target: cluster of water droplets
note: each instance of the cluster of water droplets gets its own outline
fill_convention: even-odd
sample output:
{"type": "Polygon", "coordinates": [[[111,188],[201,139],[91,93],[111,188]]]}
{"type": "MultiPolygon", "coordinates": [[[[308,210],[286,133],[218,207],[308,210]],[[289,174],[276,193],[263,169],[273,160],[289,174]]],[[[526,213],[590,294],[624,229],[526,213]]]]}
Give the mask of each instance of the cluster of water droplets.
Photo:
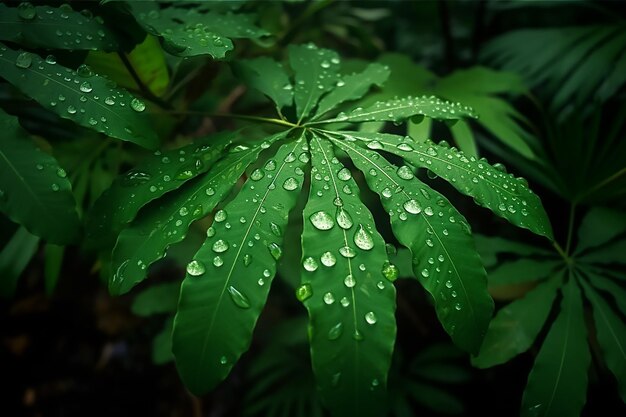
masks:
{"type": "MultiPolygon", "coordinates": [[[[22,2],[17,7],[17,15],[23,23],[37,25],[37,31],[50,30],[50,37],[48,46],[66,49],[94,49],[115,50],[118,46],[114,38],[106,27],[102,18],[98,16],[94,17],[91,11],[86,9],[79,12],[74,11],[69,4],[62,4],[57,8],[46,6],[35,6],[29,2],[22,2]]],[[[19,37],[28,37],[33,28],[24,27],[24,32],[17,35],[19,37]]]]}

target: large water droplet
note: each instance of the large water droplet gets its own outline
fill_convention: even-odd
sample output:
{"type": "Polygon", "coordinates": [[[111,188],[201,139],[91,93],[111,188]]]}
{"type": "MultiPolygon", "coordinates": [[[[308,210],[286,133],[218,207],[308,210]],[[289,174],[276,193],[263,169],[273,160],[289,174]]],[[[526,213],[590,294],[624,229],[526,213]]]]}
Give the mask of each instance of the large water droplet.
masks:
{"type": "Polygon", "coordinates": [[[294,177],[290,177],[285,180],[283,184],[283,188],[288,191],[292,191],[298,188],[299,184],[299,183],[294,177]]]}
{"type": "Polygon", "coordinates": [[[201,262],[197,260],[193,260],[187,264],[186,270],[189,275],[194,276],[199,276],[204,274],[206,270],[204,264],[201,262]]]}
{"type": "Polygon", "coordinates": [[[393,264],[389,262],[385,262],[382,269],[382,273],[384,277],[388,280],[392,282],[396,280],[397,279],[399,275],[399,271],[397,267],[393,264]]]}
{"type": "Polygon", "coordinates": [[[25,20],[30,20],[34,19],[37,13],[35,7],[29,2],[23,2],[19,4],[17,8],[19,17],[25,20]]]}
{"type": "Polygon", "coordinates": [[[250,303],[248,298],[242,293],[234,287],[232,286],[228,286],[228,291],[232,300],[235,304],[237,306],[243,309],[251,308],[250,307],[250,303]]]}
{"type": "Polygon", "coordinates": [[[377,322],[377,318],[374,312],[370,311],[365,314],[365,319],[368,324],[372,325],[376,323],[377,322]]]}
{"type": "Polygon", "coordinates": [[[282,254],[282,250],[280,246],[276,243],[275,242],[271,242],[268,246],[268,250],[269,250],[271,255],[275,260],[279,260],[281,258],[282,254]]]}
{"type": "Polygon", "coordinates": [[[341,228],[346,230],[351,228],[353,224],[352,218],[351,217],[348,212],[341,208],[339,210],[338,208],[336,219],[337,223],[341,228]]]}
{"type": "Polygon", "coordinates": [[[383,146],[381,142],[374,140],[373,141],[367,142],[366,146],[370,149],[376,150],[381,149],[383,149],[383,146]]]}
{"type": "Polygon", "coordinates": [[[404,166],[399,167],[397,171],[398,176],[403,179],[407,180],[411,180],[414,176],[414,175],[411,169],[407,166],[403,165],[404,166]]]}
{"type": "Polygon", "coordinates": [[[220,240],[215,241],[212,246],[212,250],[217,253],[221,253],[226,251],[229,247],[229,244],[225,241],[222,239],[218,239],[220,240]]]}
{"type": "Polygon", "coordinates": [[[251,173],[250,177],[253,181],[257,181],[263,178],[264,176],[264,171],[260,169],[256,169],[251,173]]]}
{"type": "Polygon", "coordinates": [[[219,222],[218,223],[223,221],[226,220],[227,216],[227,214],[225,210],[220,210],[217,212],[216,213],[214,218],[215,222],[219,222]]]}
{"type": "Polygon", "coordinates": [[[87,65],[85,64],[81,64],[77,69],[77,74],[82,77],[85,78],[92,77],[94,74],[91,68],[87,65]]]}
{"type": "Polygon", "coordinates": [[[80,91],[87,93],[91,92],[93,89],[92,85],[88,81],[84,81],[86,82],[81,83],[80,88],[79,86],[80,91]]]}
{"type": "Polygon", "coordinates": [[[331,340],[337,340],[341,335],[343,331],[343,326],[342,322],[340,322],[331,327],[328,333],[328,339],[331,340]]]}
{"type": "Polygon", "coordinates": [[[350,304],[350,302],[348,298],[344,296],[340,301],[340,304],[343,306],[341,307],[347,308],[350,304]]]}
{"type": "Polygon", "coordinates": [[[407,201],[403,204],[404,209],[408,212],[412,214],[418,214],[421,212],[421,208],[419,204],[416,200],[412,199],[407,201]]]}
{"type": "Polygon", "coordinates": [[[320,230],[328,230],[332,228],[334,224],[332,217],[327,213],[323,211],[318,211],[310,216],[309,219],[313,225],[315,227],[320,230]]]}
{"type": "Polygon", "coordinates": [[[350,170],[344,167],[339,171],[337,175],[340,180],[346,181],[350,180],[352,177],[350,170]]]}
{"type": "Polygon", "coordinates": [[[22,52],[17,56],[16,60],[15,65],[20,68],[24,68],[25,69],[30,67],[32,63],[32,54],[28,52],[22,52]]]}
{"type": "Polygon", "coordinates": [[[323,253],[320,259],[322,264],[325,266],[330,267],[334,266],[336,263],[336,257],[330,252],[328,251],[323,253]]]}
{"type": "Polygon", "coordinates": [[[356,251],[352,248],[348,246],[344,246],[339,248],[339,252],[343,257],[348,258],[354,258],[356,255],[356,251]]]}
{"type": "Polygon", "coordinates": [[[270,229],[272,233],[273,234],[278,237],[279,237],[282,235],[282,231],[280,227],[276,223],[272,222],[270,224],[270,229]]]}
{"type": "Polygon", "coordinates": [[[297,288],[296,292],[296,296],[298,300],[302,302],[310,298],[313,294],[312,288],[310,284],[306,283],[297,288]]]}
{"type": "Polygon", "coordinates": [[[371,250],[374,246],[374,242],[372,237],[367,230],[366,231],[362,224],[360,224],[354,235],[354,241],[357,247],[363,250],[371,250]]]}
{"type": "Polygon", "coordinates": [[[356,285],[356,281],[351,273],[345,277],[344,282],[345,286],[349,288],[352,288],[356,285]]]}
{"type": "Polygon", "coordinates": [[[308,257],[304,259],[303,264],[304,269],[310,272],[312,272],[318,269],[318,265],[314,258],[310,257],[308,257]]]}
{"type": "Polygon", "coordinates": [[[335,301],[335,299],[332,293],[330,292],[324,293],[323,300],[325,304],[330,305],[334,303],[335,301]]]}

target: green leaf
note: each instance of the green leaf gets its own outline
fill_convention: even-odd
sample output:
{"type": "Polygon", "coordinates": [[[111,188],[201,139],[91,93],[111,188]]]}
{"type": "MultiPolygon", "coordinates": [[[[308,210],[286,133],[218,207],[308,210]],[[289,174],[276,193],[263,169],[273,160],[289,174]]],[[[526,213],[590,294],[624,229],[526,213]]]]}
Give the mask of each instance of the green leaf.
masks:
{"type": "Polygon", "coordinates": [[[584,322],[582,301],[580,291],[570,273],[569,283],[565,284],[562,291],[563,297],[561,304],[561,310],[545,339],[530,373],[522,401],[521,412],[521,417],[532,416],[548,417],[553,416],[578,416],[586,400],[587,380],[587,373],[591,358],[587,341],[587,334],[584,322]]]}
{"type": "Polygon", "coordinates": [[[410,381],[406,385],[406,389],[415,401],[438,413],[445,414],[462,414],[464,410],[464,406],[456,397],[441,389],[421,382],[410,381]]]}
{"type": "Polygon", "coordinates": [[[380,86],[386,81],[390,74],[388,67],[375,63],[368,65],[363,72],[342,76],[337,82],[336,87],[323,97],[319,103],[314,119],[319,118],[329,111],[346,101],[357,100],[367,93],[370,88],[375,85],[380,86]]]}
{"type": "Polygon", "coordinates": [[[402,122],[409,118],[416,116],[425,116],[441,120],[456,120],[465,117],[476,117],[471,108],[454,103],[445,101],[432,96],[428,97],[425,96],[421,97],[409,97],[377,102],[371,106],[366,108],[357,108],[347,113],[341,113],[334,118],[312,123],[316,124],[340,122],[347,122],[351,123],[358,122],[389,121],[397,123],[402,122]]]}
{"type": "Polygon", "coordinates": [[[579,258],[581,262],[603,264],[626,264],[626,258],[623,256],[626,252],[626,238],[602,247],[601,249],[593,251],[583,255],[579,258]]]}
{"type": "Polygon", "coordinates": [[[61,270],[65,251],[65,247],[52,244],[46,244],[44,248],[44,274],[46,295],[51,295],[56,287],[61,270]]]}
{"type": "Polygon", "coordinates": [[[5,246],[0,253],[0,298],[8,298],[14,295],[19,277],[22,273],[36,252],[40,238],[29,233],[24,227],[20,227],[5,246]]]}
{"type": "Polygon", "coordinates": [[[297,296],[309,311],[311,355],[313,367],[322,399],[335,416],[381,416],[385,410],[387,372],[390,366],[396,331],[394,312],[395,308],[395,289],[382,272],[389,269],[384,240],[377,231],[372,216],[359,197],[358,186],[347,170],[335,157],[331,143],[314,133],[310,143],[312,159],[311,184],[308,202],[303,212],[304,226],[302,237],[303,259],[302,285],[297,289],[297,296]]]}
{"type": "Polygon", "coordinates": [[[118,42],[114,34],[103,23],[100,17],[94,17],[87,13],[80,13],[73,10],[70,5],[65,4],[60,7],[40,6],[34,6],[30,3],[24,2],[15,7],[9,7],[0,3],[0,14],[2,21],[0,28],[0,40],[13,42],[30,47],[42,47],[47,49],[92,50],[101,50],[112,51],[118,49],[118,42]]]}
{"type": "Polygon", "coordinates": [[[551,310],[561,279],[553,278],[540,284],[521,298],[512,302],[500,310],[490,324],[479,354],[472,358],[472,364],[479,368],[486,368],[505,363],[517,355],[526,351],[531,347],[545,323],[551,310]]]}
{"type": "Polygon", "coordinates": [[[475,202],[507,220],[516,226],[526,228],[535,233],[552,239],[552,230],[547,216],[538,197],[529,189],[525,180],[506,173],[491,165],[487,161],[465,156],[462,152],[432,143],[421,143],[400,136],[388,134],[356,132],[340,132],[347,140],[354,139],[372,149],[379,149],[399,156],[412,165],[427,169],[447,181],[460,192],[474,198],[475,202]]]}
{"type": "Polygon", "coordinates": [[[0,111],[0,128],[3,136],[0,142],[0,210],[12,220],[22,225],[33,234],[38,236],[51,243],[64,244],[75,242],[80,235],[80,222],[75,208],[76,204],[71,192],[71,185],[64,170],[59,166],[56,160],[36,147],[27,133],[20,127],[16,118],[0,111]]]}
{"type": "MultiPolygon", "coordinates": [[[[143,84],[146,87],[157,96],[162,96],[165,92],[168,86],[170,79],[164,53],[155,37],[148,35],[143,42],[139,44],[131,51],[126,56],[136,74],[143,84]]],[[[85,64],[89,65],[96,73],[105,75],[120,86],[132,90],[139,91],[140,88],[135,79],[124,64],[118,53],[108,53],[101,51],[91,51],[87,56],[85,60],[85,64]]]]}
{"type": "Polygon", "coordinates": [[[205,137],[196,142],[181,148],[163,152],[158,151],[148,157],[140,164],[122,176],[117,177],[109,189],[102,194],[89,214],[87,221],[88,238],[95,244],[102,246],[112,244],[113,240],[122,228],[134,219],[140,209],[150,202],[178,188],[187,181],[209,170],[214,162],[220,157],[223,150],[231,141],[233,132],[223,132],[218,134],[205,137]]]}
{"type": "Polygon", "coordinates": [[[584,271],[588,276],[591,284],[597,288],[605,291],[613,297],[622,314],[626,315],[626,290],[616,282],[602,275],[602,271],[600,270],[594,271],[584,267],[584,271]]]}
{"type": "MultiPolygon", "coordinates": [[[[170,193],[160,200],[158,207],[153,206],[148,209],[129,227],[120,233],[112,255],[112,269],[115,273],[109,283],[109,289],[114,294],[123,294],[146,277],[148,267],[156,261],[164,257],[169,246],[184,239],[191,224],[213,211],[217,204],[227,196],[248,165],[257,159],[262,148],[258,146],[253,148],[230,154],[215,164],[208,173],[184,186],[179,191],[170,193]]],[[[285,134],[278,134],[275,138],[283,137],[285,134]]]]}
{"type": "Polygon", "coordinates": [[[179,282],[170,282],[154,285],[141,292],[135,299],[131,308],[132,313],[136,315],[146,317],[158,314],[169,313],[175,312],[177,307],[180,284],[179,282]]]}
{"type": "Polygon", "coordinates": [[[145,111],[145,104],[124,90],[111,85],[111,81],[93,73],[88,67],[80,67],[78,71],[71,70],[49,59],[44,60],[32,53],[12,50],[0,43],[0,75],[13,85],[47,109],[82,126],[101,132],[108,136],[134,143],[147,148],[156,148],[158,141],[156,134],[152,128],[149,116],[145,111]]]}
{"type": "Polygon", "coordinates": [[[593,207],[587,214],[582,221],[578,230],[578,237],[579,241],[574,254],[580,254],[588,249],[596,247],[608,242],[619,235],[626,232],[626,219],[621,211],[600,207],[593,207]]]}
{"type": "Polygon", "coordinates": [[[209,55],[216,59],[223,59],[227,52],[233,49],[233,44],[231,38],[259,38],[269,34],[254,24],[255,16],[250,14],[239,14],[228,11],[223,13],[216,11],[203,11],[198,8],[187,8],[174,6],[160,9],[157,2],[128,2],[132,14],[140,25],[148,32],[163,39],[163,46],[166,51],[176,56],[187,57],[202,55],[209,55]]]}
{"type": "Polygon", "coordinates": [[[338,66],[340,62],[339,57],[336,52],[330,50],[318,48],[313,44],[305,45],[289,45],[289,59],[290,65],[295,73],[295,87],[294,98],[297,111],[298,121],[304,120],[311,112],[317,103],[320,97],[326,92],[336,87],[336,83],[339,79],[338,66]]]}
{"type": "Polygon", "coordinates": [[[174,360],[174,357],[172,351],[172,336],[174,321],[174,317],[168,317],[165,322],[162,330],[154,337],[152,345],[152,360],[154,364],[159,365],[165,364],[174,360]]]}
{"type": "Polygon", "coordinates": [[[622,401],[626,402],[626,326],[622,320],[615,314],[604,300],[582,279],[579,279],[587,297],[590,301],[593,309],[594,322],[596,326],[596,336],[604,355],[604,359],[608,367],[617,379],[619,391],[622,401]]]}
{"type": "Polygon", "coordinates": [[[544,279],[552,275],[556,269],[563,266],[563,261],[555,258],[551,260],[546,259],[542,260],[538,260],[526,258],[523,258],[501,264],[493,270],[489,271],[488,276],[490,285],[504,285],[520,283],[544,279]]]}
{"type": "Polygon", "coordinates": [[[494,236],[489,236],[478,234],[474,234],[474,239],[475,243],[484,265],[488,267],[494,266],[497,262],[497,255],[506,253],[507,254],[515,254],[523,257],[533,255],[551,256],[553,253],[545,249],[535,245],[530,245],[494,236]]]}
{"type": "Polygon", "coordinates": [[[399,242],[411,250],[413,258],[413,271],[420,282],[434,299],[438,318],[457,346],[471,352],[477,352],[487,329],[493,310],[493,302],[487,291],[486,274],[472,240],[465,218],[443,196],[415,178],[411,170],[405,166],[399,168],[389,163],[377,153],[361,148],[354,143],[343,140],[333,140],[334,144],[346,152],[357,168],[363,172],[369,187],[379,195],[384,208],[390,214],[392,230],[399,242]]]}
{"type": "Polygon", "coordinates": [[[248,348],[254,327],[266,299],[276,268],[276,263],[282,253],[281,244],[290,209],[294,206],[299,191],[302,187],[305,161],[309,160],[304,139],[302,135],[297,141],[283,145],[278,151],[275,157],[267,162],[263,170],[253,172],[241,191],[224,209],[216,213],[214,223],[207,233],[208,238],[187,267],[187,275],[182,285],[178,312],[175,319],[173,348],[179,372],[187,387],[194,393],[203,393],[211,389],[225,377],[243,352],[248,348]]]}
{"type": "Polygon", "coordinates": [[[282,65],[266,56],[254,59],[237,61],[234,65],[234,71],[237,76],[245,82],[248,86],[256,89],[270,98],[276,105],[278,109],[280,109],[291,106],[294,94],[292,85],[282,65]]]}

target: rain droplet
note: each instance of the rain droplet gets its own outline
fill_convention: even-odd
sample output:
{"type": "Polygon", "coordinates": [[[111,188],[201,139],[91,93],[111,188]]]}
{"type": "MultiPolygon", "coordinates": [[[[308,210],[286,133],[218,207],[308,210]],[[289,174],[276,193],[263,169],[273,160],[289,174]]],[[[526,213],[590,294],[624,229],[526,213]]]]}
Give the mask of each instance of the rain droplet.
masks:
{"type": "Polygon", "coordinates": [[[449,280],[448,279],[445,283],[446,288],[451,289],[452,287],[453,286],[451,281],[449,280]]]}
{"type": "Polygon", "coordinates": [[[421,275],[425,278],[429,277],[430,274],[429,273],[428,268],[427,270],[426,268],[421,271],[421,275]]]}
{"type": "Polygon", "coordinates": [[[343,327],[342,322],[340,322],[331,327],[327,335],[329,340],[337,340],[341,335],[343,331],[343,327]]]}
{"type": "Polygon", "coordinates": [[[356,281],[354,278],[352,274],[348,274],[344,280],[345,287],[352,288],[356,285],[356,281]]]}
{"type": "Polygon", "coordinates": [[[87,78],[93,76],[94,74],[92,70],[88,65],[84,64],[81,64],[77,69],[77,74],[82,77],[87,78]]]}
{"type": "Polygon", "coordinates": [[[365,314],[365,319],[368,324],[372,325],[376,323],[377,322],[377,318],[374,312],[371,311],[365,314]]]}
{"type": "Polygon", "coordinates": [[[212,226],[208,228],[206,234],[209,238],[214,236],[216,232],[214,228],[212,226]]]}
{"type": "Polygon", "coordinates": [[[330,305],[334,303],[335,301],[335,299],[332,293],[330,292],[324,293],[323,300],[325,304],[330,305]]]}
{"type": "Polygon", "coordinates": [[[54,191],[59,191],[60,189],[59,185],[55,183],[52,183],[51,188],[54,191]]]}
{"type": "Polygon", "coordinates": [[[220,240],[215,241],[212,246],[212,250],[217,253],[222,253],[229,249],[229,244],[225,241],[222,239],[218,239],[220,240]]]}
{"type": "Polygon", "coordinates": [[[337,212],[336,220],[339,227],[346,230],[351,228],[353,224],[352,218],[351,217],[348,212],[347,212],[343,209],[340,208],[337,212]]]}
{"type": "Polygon", "coordinates": [[[357,246],[358,247],[363,250],[371,250],[374,246],[374,242],[372,236],[365,229],[361,223],[358,228],[354,235],[354,241],[357,246]]]}
{"type": "Polygon", "coordinates": [[[280,226],[273,222],[271,222],[270,225],[270,229],[272,233],[273,234],[278,237],[281,237],[282,233],[280,226]]]}
{"type": "Polygon", "coordinates": [[[383,146],[381,142],[374,140],[373,141],[367,142],[366,146],[370,149],[374,150],[383,149],[383,146]]]}
{"type": "Polygon", "coordinates": [[[67,175],[66,171],[62,168],[58,168],[56,172],[57,176],[61,178],[66,178],[67,176],[67,175]]]}
{"type": "Polygon", "coordinates": [[[396,280],[397,279],[399,275],[399,271],[397,267],[393,264],[389,262],[385,262],[382,269],[382,273],[384,277],[388,280],[392,282],[396,280]]]}
{"type": "Polygon", "coordinates": [[[37,13],[35,7],[29,2],[23,2],[19,4],[17,8],[19,17],[25,20],[30,20],[34,19],[37,13]]]}
{"type": "Polygon", "coordinates": [[[214,219],[218,223],[223,221],[226,220],[227,216],[227,215],[226,211],[222,210],[218,210],[220,211],[216,212],[214,219]]]}
{"type": "Polygon", "coordinates": [[[282,249],[277,243],[273,242],[268,245],[268,249],[270,253],[275,260],[279,260],[281,258],[282,254],[282,249]]]}
{"type": "Polygon", "coordinates": [[[204,264],[197,260],[193,260],[187,264],[186,270],[189,275],[194,276],[199,276],[204,274],[205,272],[205,268],[204,264]]]}
{"type": "Polygon", "coordinates": [[[382,290],[385,288],[384,282],[382,281],[378,281],[378,283],[376,284],[379,289],[382,290]]]}
{"type": "Polygon", "coordinates": [[[336,257],[330,252],[328,251],[323,253],[320,259],[322,264],[328,267],[333,267],[336,263],[336,257]]]}
{"type": "Polygon", "coordinates": [[[251,173],[250,177],[253,181],[257,181],[263,178],[264,176],[264,171],[260,169],[256,169],[251,173]]]}
{"type": "Polygon", "coordinates": [[[245,256],[244,254],[243,261],[245,267],[246,265],[246,267],[250,265],[252,261],[252,256],[250,254],[246,254],[245,256]]]}
{"type": "Polygon", "coordinates": [[[215,256],[213,260],[213,265],[217,267],[218,267],[222,266],[224,262],[222,258],[219,256],[215,256]]]}
{"type": "Polygon", "coordinates": [[[314,258],[310,257],[308,257],[304,259],[303,264],[304,269],[310,272],[312,272],[318,269],[318,265],[314,258]]]}
{"type": "Polygon", "coordinates": [[[340,248],[339,247],[339,252],[343,257],[348,258],[354,258],[356,255],[356,251],[352,248],[348,246],[344,246],[340,248]]]}
{"type": "Polygon", "coordinates": [[[416,200],[412,199],[407,201],[403,204],[404,209],[408,212],[412,214],[418,214],[421,212],[421,208],[419,204],[416,200]]]}
{"type": "Polygon", "coordinates": [[[242,293],[234,287],[229,285],[228,290],[231,298],[235,304],[237,306],[243,309],[251,308],[250,307],[250,303],[248,298],[242,293]]]}
{"type": "Polygon", "coordinates": [[[414,176],[414,175],[411,169],[407,166],[403,165],[404,166],[399,167],[397,171],[398,176],[403,179],[407,180],[411,180],[414,176]]]}
{"type": "Polygon", "coordinates": [[[306,283],[297,288],[296,292],[296,296],[299,301],[303,302],[311,297],[313,294],[312,288],[310,284],[306,283]]]}
{"type": "Polygon", "coordinates": [[[315,227],[320,230],[328,230],[332,228],[334,224],[332,217],[327,213],[323,211],[318,211],[310,216],[309,219],[313,225],[315,227]]]}
{"type": "Polygon", "coordinates": [[[298,188],[299,184],[297,180],[293,177],[290,177],[286,179],[283,184],[283,188],[288,191],[292,191],[298,188]]]}
{"type": "Polygon", "coordinates": [[[344,296],[340,301],[340,304],[345,308],[349,306],[350,304],[350,302],[347,297],[344,296]]]}
{"type": "Polygon", "coordinates": [[[93,89],[91,83],[90,83],[86,81],[82,83],[81,82],[80,88],[79,86],[80,91],[87,93],[91,92],[93,89]]]}
{"type": "Polygon", "coordinates": [[[28,52],[22,52],[17,56],[15,64],[17,67],[26,69],[30,67],[32,63],[32,54],[28,52]]]}
{"type": "Polygon", "coordinates": [[[433,209],[431,209],[433,208],[429,206],[424,209],[424,213],[429,216],[432,216],[434,213],[433,209]]]}

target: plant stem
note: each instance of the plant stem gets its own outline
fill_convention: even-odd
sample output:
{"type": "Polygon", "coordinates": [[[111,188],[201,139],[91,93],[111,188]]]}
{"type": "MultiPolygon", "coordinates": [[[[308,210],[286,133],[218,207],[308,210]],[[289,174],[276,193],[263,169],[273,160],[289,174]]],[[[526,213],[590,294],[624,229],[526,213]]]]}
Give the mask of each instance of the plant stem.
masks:
{"type": "Polygon", "coordinates": [[[573,228],[575,215],[576,205],[577,204],[573,203],[570,208],[569,219],[568,229],[567,234],[567,238],[565,251],[569,256],[571,243],[573,232],[573,228]]]}
{"type": "Polygon", "coordinates": [[[566,253],[558,243],[559,242],[553,241],[553,246],[559,254],[565,261],[565,262],[569,264],[570,260],[570,259],[566,253]]]}
{"type": "Polygon", "coordinates": [[[166,110],[165,113],[174,114],[190,115],[191,114],[208,116],[209,117],[230,118],[234,119],[254,121],[291,127],[298,127],[299,125],[292,123],[288,121],[274,118],[270,118],[258,116],[253,116],[237,114],[227,113],[211,113],[199,111],[195,111],[183,110],[180,111],[176,110],[166,110]]]}
{"type": "Polygon", "coordinates": [[[118,55],[139,88],[141,92],[146,98],[164,108],[171,108],[170,104],[164,101],[153,93],[143,82],[135,70],[132,64],[129,60],[126,54],[122,52],[118,52],[118,55]]]}
{"type": "Polygon", "coordinates": [[[610,176],[601,181],[595,185],[579,196],[577,197],[576,201],[581,201],[585,197],[600,189],[613,181],[626,174],[626,168],[622,168],[622,169],[616,172],[610,176]]]}

